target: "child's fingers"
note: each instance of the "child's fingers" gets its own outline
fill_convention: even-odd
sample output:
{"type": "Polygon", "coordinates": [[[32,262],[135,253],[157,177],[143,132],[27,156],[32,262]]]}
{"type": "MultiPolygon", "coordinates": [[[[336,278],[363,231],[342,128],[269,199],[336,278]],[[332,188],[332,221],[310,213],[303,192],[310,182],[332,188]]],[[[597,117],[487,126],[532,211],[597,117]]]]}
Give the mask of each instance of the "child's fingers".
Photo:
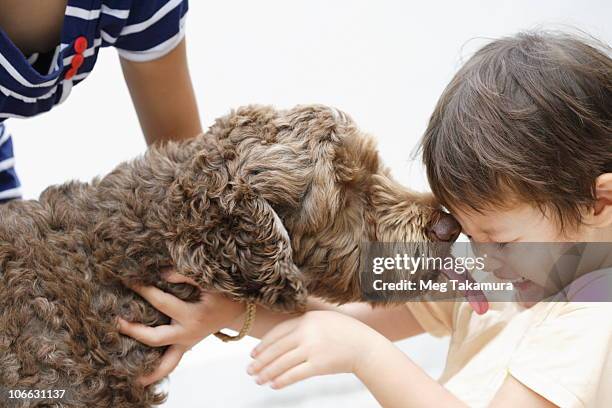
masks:
{"type": "Polygon", "coordinates": [[[257,355],[254,361],[248,366],[247,372],[252,375],[258,373],[263,368],[279,357],[295,348],[298,344],[298,340],[296,336],[288,335],[275,342],[267,347],[257,355]]]}
{"type": "Polygon", "coordinates": [[[312,366],[308,362],[304,362],[290,369],[273,380],[270,385],[274,389],[280,389],[297,382],[305,379],[311,377],[316,374],[312,366]]]}
{"type": "Polygon", "coordinates": [[[154,286],[138,286],[130,288],[133,290],[146,300],[159,311],[167,316],[177,320],[182,320],[183,315],[182,312],[186,309],[185,307],[186,303],[171,294],[165,292],[154,286]]]}
{"type": "Polygon", "coordinates": [[[178,273],[172,270],[171,271],[165,272],[163,275],[164,280],[165,280],[170,283],[185,283],[189,284],[193,286],[199,287],[199,285],[192,279],[178,273]]]}
{"type": "Polygon", "coordinates": [[[267,382],[275,379],[292,368],[306,361],[306,357],[304,351],[300,348],[296,348],[282,355],[260,371],[259,375],[257,375],[256,380],[257,384],[261,385],[267,382]]]}
{"type": "Polygon", "coordinates": [[[146,345],[153,347],[159,347],[174,344],[177,340],[179,338],[176,327],[169,325],[163,325],[155,327],[151,327],[138,323],[129,322],[121,318],[117,319],[119,330],[119,332],[132,338],[146,345]]]}
{"type": "Polygon", "coordinates": [[[263,337],[258,345],[252,350],[251,355],[254,358],[265,350],[271,345],[281,338],[292,332],[296,324],[293,320],[289,320],[277,325],[272,329],[263,337]]]}

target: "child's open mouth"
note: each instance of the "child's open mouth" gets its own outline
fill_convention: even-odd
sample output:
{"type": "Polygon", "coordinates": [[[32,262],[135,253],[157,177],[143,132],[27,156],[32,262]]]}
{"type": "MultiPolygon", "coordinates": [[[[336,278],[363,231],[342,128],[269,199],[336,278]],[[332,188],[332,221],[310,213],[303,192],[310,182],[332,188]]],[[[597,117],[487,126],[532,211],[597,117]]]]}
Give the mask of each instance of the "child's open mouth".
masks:
{"type": "Polygon", "coordinates": [[[511,281],[515,288],[516,288],[520,291],[522,291],[526,290],[533,285],[533,282],[525,278],[521,278],[515,281],[511,281]]]}

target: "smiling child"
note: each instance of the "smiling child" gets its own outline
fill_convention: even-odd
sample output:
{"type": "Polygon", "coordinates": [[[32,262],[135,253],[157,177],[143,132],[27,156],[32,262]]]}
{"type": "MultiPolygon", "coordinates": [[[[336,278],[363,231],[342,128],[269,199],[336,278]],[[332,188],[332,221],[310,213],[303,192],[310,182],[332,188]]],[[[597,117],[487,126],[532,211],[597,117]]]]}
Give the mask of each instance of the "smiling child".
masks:
{"type": "MultiPolygon", "coordinates": [[[[542,242],[612,242],[612,61],[604,52],[578,39],[562,34],[528,33],[497,40],[477,52],[455,76],[438,102],[423,141],[424,160],[433,192],[461,223],[464,232],[475,243],[542,242]]],[[[452,335],[447,365],[441,381],[445,386],[444,392],[416,366],[357,323],[332,315],[308,315],[283,324],[268,333],[255,350],[251,372],[279,387],[304,377],[331,372],[355,372],[384,406],[519,406],[612,407],[612,356],[612,308],[609,303],[569,302],[513,303],[495,303],[485,316],[479,316],[465,303],[410,303],[408,307],[421,326],[435,335],[452,335]]],[[[514,280],[519,297],[545,286],[546,282],[522,269],[509,269],[502,278],[514,280]]],[[[612,253],[603,253],[588,257],[591,265],[580,274],[599,270],[597,284],[612,285],[612,253]]]]}

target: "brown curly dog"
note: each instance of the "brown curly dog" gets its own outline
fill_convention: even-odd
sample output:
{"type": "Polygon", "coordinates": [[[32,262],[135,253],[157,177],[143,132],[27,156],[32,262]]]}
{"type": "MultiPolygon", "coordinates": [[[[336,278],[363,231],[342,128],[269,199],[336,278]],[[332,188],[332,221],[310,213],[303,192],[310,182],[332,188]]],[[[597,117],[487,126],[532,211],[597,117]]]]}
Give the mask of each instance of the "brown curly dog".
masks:
{"type": "Polygon", "coordinates": [[[169,266],[197,281],[203,289],[221,291],[236,299],[249,300],[276,310],[295,311],[303,307],[307,293],[335,302],[357,301],[361,294],[358,276],[362,243],[369,241],[406,241],[453,240],[458,232],[429,195],[417,195],[394,182],[381,164],[373,140],[360,131],[345,114],[324,106],[304,106],[285,111],[255,106],[240,109],[217,121],[206,134],[182,144],[171,143],[150,149],[143,157],[118,166],[113,172],[90,183],[73,182],[47,188],[38,200],[14,201],[0,208],[0,405],[20,407],[147,407],[161,402],[164,397],[151,386],[144,388],[136,380],[154,369],[165,348],[150,348],[119,334],[114,322],[117,316],[151,325],[166,324],[170,321],[124,285],[155,285],[190,300],[199,298],[192,286],[163,284],[160,270],[169,266]],[[66,389],[62,400],[8,399],[8,390],[46,390],[66,389]]]}

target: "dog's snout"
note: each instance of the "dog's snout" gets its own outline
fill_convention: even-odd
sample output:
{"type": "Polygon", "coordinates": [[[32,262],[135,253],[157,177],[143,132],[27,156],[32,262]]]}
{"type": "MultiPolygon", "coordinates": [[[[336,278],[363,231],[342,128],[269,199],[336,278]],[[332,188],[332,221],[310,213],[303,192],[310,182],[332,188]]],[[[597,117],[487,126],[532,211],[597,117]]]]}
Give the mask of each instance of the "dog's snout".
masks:
{"type": "Polygon", "coordinates": [[[461,227],[454,217],[449,214],[443,213],[437,221],[430,228],[430,238],[436,241],[447,242],[454,242],[458,237],[461,231],[461,227]]]}

